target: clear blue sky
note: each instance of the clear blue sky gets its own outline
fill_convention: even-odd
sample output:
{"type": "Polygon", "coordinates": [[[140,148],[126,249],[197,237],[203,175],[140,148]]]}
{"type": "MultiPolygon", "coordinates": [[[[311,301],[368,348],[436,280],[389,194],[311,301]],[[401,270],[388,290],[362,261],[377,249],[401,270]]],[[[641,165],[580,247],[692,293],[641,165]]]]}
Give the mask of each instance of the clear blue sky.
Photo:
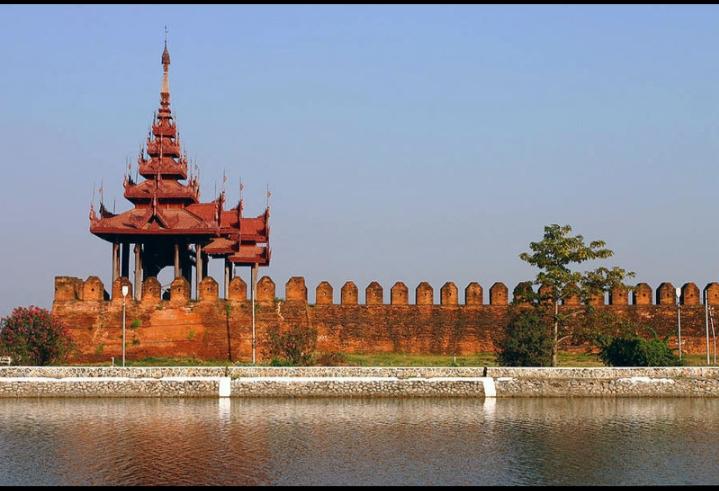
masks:
{"type": "MultiPolygon", "coordinates": [[[[373,279],[384,285],[386,299],[393,282],[402,280],[413,290],[419,281],[430,281],[437,297],[444,281],[454,281],[462,291],[469,281],[480,281],[486,292],[495,280],[512,287],[534,273],[517,257],[548,223],[570,224],[588,239],[604,239],[617,254],[606,264],[627,267],[655,289],[661,281],[705,283],[719,279],[717,196],[719,145],[719,7],[705,6],[1,6],[0,13],[0,148],[2,152],[0,315],[17,305],[51,306],[54,275],[99,276],[109,285],[111,246],[88,232],[88,208],[94,186],[104,181],[106,201],[121,211],[129,207],[120,188],[127,158],[135,158],[159,101],[163,25],[168,24],[173,107],[184,142],[201,169],[202,198],[208,200],[227,169],[230,202],[237,201],[239,176],[246,184],[246,212],[258,215],[264,208],[266,183],[272,188],[272,266],[261,272],[275,278],[280,296],[290,275],[304,275],[311,294],[322,279],[332,282],[337,300],[344,281],[355,280],[361,291],[373,279]]],[[[211,264],[211,273],[219,280],[221,264],[211,264]]]]}

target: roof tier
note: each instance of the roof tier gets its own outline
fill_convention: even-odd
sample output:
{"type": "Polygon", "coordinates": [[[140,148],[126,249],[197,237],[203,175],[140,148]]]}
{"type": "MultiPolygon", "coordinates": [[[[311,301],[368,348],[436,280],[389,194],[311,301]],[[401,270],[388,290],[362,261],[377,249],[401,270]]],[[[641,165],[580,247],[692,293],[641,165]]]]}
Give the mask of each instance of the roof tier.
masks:
{"type": "Polygon", "coordinates": [[[243,217],[243,200],[234,208],[224,210],[225,196],[224,191],[213,201],[206,203],[199,202],[200,185],[197,176],[190,176],[187,183],[179,182],[188,179],[187,160],[181,149],[177,129],[171,113],[168,75],[169,53],[166,47],[163,53],[163,81],[160,100],[160,108],[154,117],[150,135],[146,143],[147,156],[143,148],[138,160],[138,173],[145,179],[136,183],[127,175],[124,184],[124,197],[134,204],[133,209],[117,214],[109,212],[101,203],[99,217],[92,206],[90,212],[90,232],[105,240],[139,242],[151,237],[163,237],[202,245],[207,253],[214,256],[222,256],[236,264],[268,265],[271,254],[269,243],[269,206],[258,217],[243,217]]]}

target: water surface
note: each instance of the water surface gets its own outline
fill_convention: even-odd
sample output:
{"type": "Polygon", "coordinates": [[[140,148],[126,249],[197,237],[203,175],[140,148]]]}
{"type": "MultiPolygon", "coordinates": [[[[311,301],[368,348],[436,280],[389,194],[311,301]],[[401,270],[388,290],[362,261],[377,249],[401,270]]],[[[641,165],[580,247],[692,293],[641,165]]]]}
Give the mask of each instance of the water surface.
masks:
{"type": "Polygon", "coordinates": [[[38,399],[0,400],[0,485],[145,484],[497,484],[719,484],[719,399],[579,399],[396,399],[38,399]]]}

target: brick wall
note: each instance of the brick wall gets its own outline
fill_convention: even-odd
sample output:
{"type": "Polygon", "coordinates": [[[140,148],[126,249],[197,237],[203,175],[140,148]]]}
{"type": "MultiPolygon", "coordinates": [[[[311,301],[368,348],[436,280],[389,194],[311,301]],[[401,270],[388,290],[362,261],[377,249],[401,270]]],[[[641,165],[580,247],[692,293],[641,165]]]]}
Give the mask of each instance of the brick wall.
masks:
{"type": "MultiPolygon", "coordinates": [[[[258,356],[262,359],[264,335],[270,326],[314,326],[318,331],[318,351],[466,354],[493,350],[495,340],[507,322],[509,295],[507,286],[497,282],[489,289],[489,304],[483,304],[481,285],[472,282],[465,289],[465,303],[460,303],[457,286],[449,281],[439,289],[440,304],[434,304],[434,288],[425,281],[415,288],[415,303],[410,303],[407,286],[399,281],[390,289],[390,304],[383,303],[383,287],[375,281],[365,288],[365,303],[359,303],[358,287],[349,281],[340,288],[340,304],[333,303],[333,287],[325,281],[316,286],[317,304],[307,304],[307,288],[303,277],[292,277],[285,286],[283,299],[276,299],[276,284],[267,276],[259,280],[257,288],[256,323],[258,342],[258,356]]],[[[160,285],[155,278],[147,278],[143,284],[141,301],[135,301],[129,294],[126,306],[127,355],[133,359],[151,356],[195,357],[209,359],[249,360],[251,356],[251,305],[247,297],[247,285],[238,277],[231,281],[228,300],[218,298],[218,286],[214,279],[208,277],[200,284],[200,301],[190,300],[190,288],[185,279],[176,279],[171,286],[171,300],[160,300],[160,285]]],[[[100,279],[93,276],[86,280],[70,277],[56,277],[53,312],[66,322],[80,349],[74,358],[78,361],[104,361],[121,355],[122,286],[128,279],[120,278],[109,288],[113,295],[108,295],[100,279]]],[[[606,305],[603,297],[592,300],[599,309],[610,309],[634,320],[650,324],[660,336],[676,334],[676,309],[668,292],[673,286],[665,282],[654,296],[650,286],[642,283],[633,294],[633,303],[628,302],[628,292],[612,291],[606,305]]],[[[699,290],[692,282],[683,286],[682,303],[682,335],[685,352],[704,352],[704,311],[699,290]]],[[[719,304],[719,284],[712,283],[706,287],[710,304],[719,304]]],[[[581,309],[575,299],[568,299],[560,310],[581,309]]],[[[514,288],[515,296],[522,290],[514,288]]]]}

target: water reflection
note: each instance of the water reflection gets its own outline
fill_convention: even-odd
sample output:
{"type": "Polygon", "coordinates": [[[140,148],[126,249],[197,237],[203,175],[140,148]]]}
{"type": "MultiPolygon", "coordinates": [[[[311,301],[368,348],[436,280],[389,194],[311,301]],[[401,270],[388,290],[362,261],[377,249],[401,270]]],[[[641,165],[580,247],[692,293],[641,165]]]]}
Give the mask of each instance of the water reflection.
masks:
{"type": "Polygon", "coordinates": [[[0,484],[520,484],[624,484],[719,483],[715,437],[719,428],[719,399],[503,399],[495,400],[427,399],[269,399],[263,400],[219,399],[68,399],[0,400],[0,484]]]}

